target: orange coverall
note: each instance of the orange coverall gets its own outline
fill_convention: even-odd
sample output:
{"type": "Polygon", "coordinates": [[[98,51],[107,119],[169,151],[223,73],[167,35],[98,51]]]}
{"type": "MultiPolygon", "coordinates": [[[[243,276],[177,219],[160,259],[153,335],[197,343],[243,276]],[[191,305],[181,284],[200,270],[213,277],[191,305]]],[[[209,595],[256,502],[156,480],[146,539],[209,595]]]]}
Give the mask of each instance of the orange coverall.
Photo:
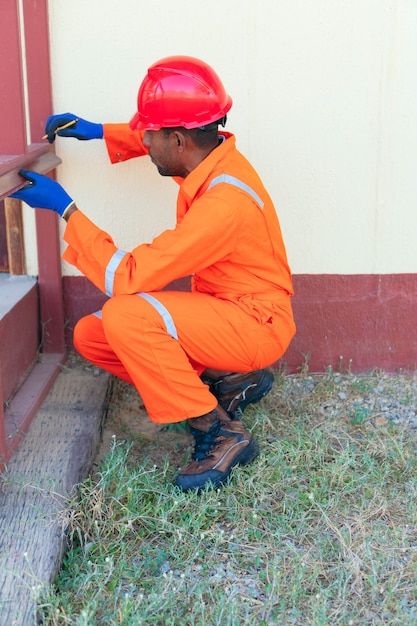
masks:
{"type": "MultiPolygon", "coordinates": [[[[206,367],[233,372],[245,372],[269,366],[283,355],[295,331],[290,299],[293,293],[291,277],[279,224],[273,204],[260,179],[246,158],[236,148],[234,135],[222,132],[223,140],[186,178],[175,179],[179,186],[176,227],[163,232],[150,243],[141,244],[129,253],[118,249],[110,236],[94,224],[79,210],[68,221],[64,236],[68,246],[62,258],[75,266],[109,297],[101,311],[81,319],[74,329],[74,346],[85,358],[134,385],[140,394],[151,420],[161,423],[177,422],[202,415],[214,409],[218,402],[199,377],[206,367]],[[159,291],[171,281],[192,275],[192,292],[159,291]]],[[[113,163],[147,154],[142,132],[131,131],[127,124],[105,124],[104,135],[110,159],[113,163]]]]}

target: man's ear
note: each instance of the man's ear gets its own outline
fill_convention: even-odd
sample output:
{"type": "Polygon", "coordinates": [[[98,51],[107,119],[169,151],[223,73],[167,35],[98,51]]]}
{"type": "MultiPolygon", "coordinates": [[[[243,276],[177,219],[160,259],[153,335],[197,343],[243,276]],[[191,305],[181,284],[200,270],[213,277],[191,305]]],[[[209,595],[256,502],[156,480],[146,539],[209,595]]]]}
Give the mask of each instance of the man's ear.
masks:
{"type": "Polygon", "coordinates": [[[173,131],[172,136],[174,137],[176,144],[177,149],[179,152],[183,152],[186,147],[187,141],[186,135],[180,131],[175,130],[177,131],[173,131]]]}

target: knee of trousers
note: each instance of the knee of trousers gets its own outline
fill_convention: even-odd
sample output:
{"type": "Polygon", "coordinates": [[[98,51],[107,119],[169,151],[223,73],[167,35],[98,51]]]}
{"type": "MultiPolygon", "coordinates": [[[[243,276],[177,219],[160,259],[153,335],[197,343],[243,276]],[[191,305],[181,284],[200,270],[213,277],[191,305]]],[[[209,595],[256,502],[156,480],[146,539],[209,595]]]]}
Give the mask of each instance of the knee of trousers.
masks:
{"type": "Polygon", "coordinates": [[[80,354],[84,355],[85,352],[88,352],[88,346],[92,343],[93,339],[92,326],[99,321],[91,315],[81,318],[76,324],[74,328],[73,335],[73,343],[75,348],[80,354]]]}
{"type": "Polygon", "coordinates": [[[137,341],[142,336],[146,336],[151,331],[167,332],[162,318],[158,311],[146,301],[137,295],[122,295],[109,299],[104,305],[102,309],[102,321],[104,333],[108,342],[112,345],[121,344],[131,341],[133,335],[137,341]]]}

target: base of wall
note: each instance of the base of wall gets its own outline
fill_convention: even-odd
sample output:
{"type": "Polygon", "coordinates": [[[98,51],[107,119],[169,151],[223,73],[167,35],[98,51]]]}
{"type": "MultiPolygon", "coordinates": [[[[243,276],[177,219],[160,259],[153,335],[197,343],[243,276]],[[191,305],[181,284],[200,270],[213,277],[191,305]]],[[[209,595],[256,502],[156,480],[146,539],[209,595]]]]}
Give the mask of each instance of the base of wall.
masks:
{"type": "Polygon", "coordinates": [[[304,362],[304,355],[310,355],[309,366],[310,371],[322,371],[330,365],[336,370],[339,366],[358,372],[378,368],[391,372],[404,368],[417,368],[417,274],[386,274],[378,275],[294,275],[295,296],[292,303],[297,326],[297,332],[284,358],[292,370],[304,362]]]}
{"type": "MultiPolygon", "coordinates": [[[[417,274],[351,275],[303,275],[294,275],[295,295],[292,302],[297,329],[297,333],[282,360],[289,373],[298,371],[308,359],[309,371],[320,372],[329,367],[359,372],[378,368],[392,372],[402,368],[415,369],[417,364],[417,274]]],[[[72,348],[72,333],[76,322],[83,316],[101,308],[107,298],[83,277],[63,277],[63,286],[67,345],[72,348]]],[[[189,290],[189,279],[184,279],[171,284],[168,288],[183,291],[189,290]]]]}

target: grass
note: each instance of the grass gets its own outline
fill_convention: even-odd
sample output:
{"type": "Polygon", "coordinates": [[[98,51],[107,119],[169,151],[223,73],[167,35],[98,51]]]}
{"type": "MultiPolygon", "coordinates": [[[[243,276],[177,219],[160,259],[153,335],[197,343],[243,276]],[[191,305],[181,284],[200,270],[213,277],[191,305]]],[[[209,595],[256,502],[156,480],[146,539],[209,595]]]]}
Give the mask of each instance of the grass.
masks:
{"type": "Polygon", "coordinates": [[[382,385],[385,395],[400,395],[399,405],[412,406],[416,398],[416,379],[405,374],[392,379],[376,372],[362,378],[330,371],[322,375],[278,376],[272,393],[260,404],[245,411],[245,423],[255,432],[263,452],[253,465],[234,470],[232,482],[221,490],[183,494],[173,484],[177,470],[168,459],[157,467],[150,456],[144,456],[139,464],[132,452],[135,441],[114,441],[97,474],[79,486],[65,512],[63,523],[68,527],[69,545],[62,569],[54,585],[44,589],[37,608],[43,625],[205,626],[278,625],[350,626],[381,624],[408,626],[417,624],[417,480],[415,466],[417,432],[384,419],[364,400],[382,385]]]}

